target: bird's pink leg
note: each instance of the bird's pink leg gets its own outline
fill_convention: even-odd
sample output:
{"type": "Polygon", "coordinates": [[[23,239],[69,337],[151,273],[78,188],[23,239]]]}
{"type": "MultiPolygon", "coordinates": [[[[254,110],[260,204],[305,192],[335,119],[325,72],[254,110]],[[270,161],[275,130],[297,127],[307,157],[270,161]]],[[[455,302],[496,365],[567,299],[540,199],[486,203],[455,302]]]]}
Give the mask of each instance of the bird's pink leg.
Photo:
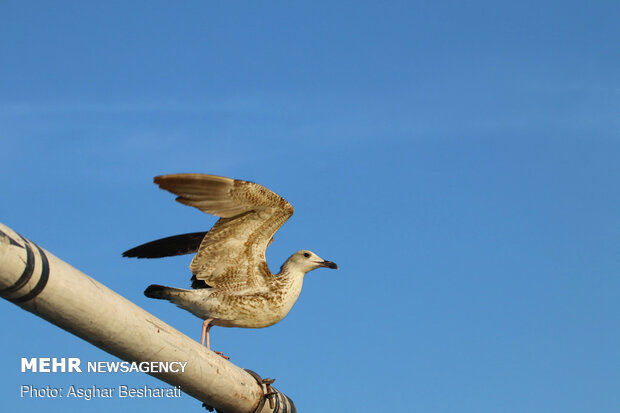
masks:
{"type": "MultiPolygon", "coordinates": [[[[204,320],[202,328],[201,343],[201,345],[205,345],[207,349],[211,350],[210,349],[209,331],[213,325],[213,324],[210,323],[214,320],[212,318],[204,320]]],[[[214,352],[227,360],[229,360],[229,357],[224,355],[222,352],[214,352]]]]}
{"type": "Polygon", "coordinates": [[[209,335],[209,331],[212,326],[211,322],[214,319],[211,318],[204,320],[202,327],[201,344],[201,345],[205,345],[209,350],[210,348],[209,335]]]}

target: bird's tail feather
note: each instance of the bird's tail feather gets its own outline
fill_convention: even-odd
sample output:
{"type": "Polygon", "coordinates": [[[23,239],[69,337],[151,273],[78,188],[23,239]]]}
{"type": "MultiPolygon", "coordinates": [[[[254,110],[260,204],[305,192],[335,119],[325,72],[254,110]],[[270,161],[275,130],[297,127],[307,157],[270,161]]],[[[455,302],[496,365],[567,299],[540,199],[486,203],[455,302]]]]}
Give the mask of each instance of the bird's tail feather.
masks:
{"type": "Polygon", "coordinates": [[[147,297],[157,299],[165,299],[169,300],[175,295],[179,293],[185,292],[186,290],[176,288],[153,284],[153,285],[148,286],[144,292],[144,295],[147,297]]]}

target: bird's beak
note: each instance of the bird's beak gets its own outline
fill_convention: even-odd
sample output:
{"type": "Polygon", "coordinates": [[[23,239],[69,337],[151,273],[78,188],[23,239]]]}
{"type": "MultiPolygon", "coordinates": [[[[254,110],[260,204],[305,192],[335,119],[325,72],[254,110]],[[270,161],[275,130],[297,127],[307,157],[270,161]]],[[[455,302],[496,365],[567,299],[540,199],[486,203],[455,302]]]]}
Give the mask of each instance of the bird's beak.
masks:
{"type": "Polygon", "coordinates": [[[320,267],[324,267],[332,269],[338,269],[338,267],[336,263],[329,261],[324,261],[326,260],[318,262],[316,263],[318,263],[320,267]]]}

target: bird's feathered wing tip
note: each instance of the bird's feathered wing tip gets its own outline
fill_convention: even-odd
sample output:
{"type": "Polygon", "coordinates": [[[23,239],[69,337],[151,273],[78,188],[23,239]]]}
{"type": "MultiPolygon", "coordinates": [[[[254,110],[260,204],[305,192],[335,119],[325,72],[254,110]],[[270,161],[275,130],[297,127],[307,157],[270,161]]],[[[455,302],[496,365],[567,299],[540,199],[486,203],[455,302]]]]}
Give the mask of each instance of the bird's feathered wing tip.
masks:
{"type": "Polygon", "coordinates": [[[223,218],[232,218],[249,211],[253,211],[276,208],[289,216],[293,214],[293,208],[287,201],[265,187],[250,181],[239,180],[213,175],[189,173],[156,176],[153,181],[161,188],[177,195],[176,200],[182,204],[195,207],[204,212],[223,218]]]}
{"type": "Polygon", "coordinates": [[[240,214],[248,210],[248,206],[231,196],[231,193],[235,186],[235,182],[246,182],[244,181],[237,181],[233,179],[214,175],[187,173],[177,174],[163,175],[155,177],[154,181],[160,188],[177,195],[176,201],[186,205],[195,207],[206,213],[221,217],[232,217],[240,214]]]}
{"type": "Polygon", "coordinates": [[[122,257],[149,258],[158,258],[188,254],[197,252],[199,247],[207,232],[200,232],[190,233],[167,237],[146,243],[133,248],[122,253],[122,257]]]}

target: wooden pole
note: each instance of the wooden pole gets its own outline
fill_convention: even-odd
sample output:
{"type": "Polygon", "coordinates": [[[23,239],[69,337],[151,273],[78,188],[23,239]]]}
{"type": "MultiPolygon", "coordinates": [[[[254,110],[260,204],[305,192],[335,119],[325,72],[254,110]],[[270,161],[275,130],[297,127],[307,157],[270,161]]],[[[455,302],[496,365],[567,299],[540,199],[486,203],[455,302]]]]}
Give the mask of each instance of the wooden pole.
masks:
{"type": "Polygon", "coordinates": [[[274,394],[266,400],[265,394],[272,391],[270,386],[258,382],[257,378],[214,353],[131,302],[0,223],[0,295],[24,309],[41,317],[109,353],[129,362],[174,361],[188,362],[183,373],[148,373],[153,376],[173,386],[180,386],[182,391],[221,412],[236,413],[295,411],[294,403],[287,397],[273,388],[274,394]]]}

